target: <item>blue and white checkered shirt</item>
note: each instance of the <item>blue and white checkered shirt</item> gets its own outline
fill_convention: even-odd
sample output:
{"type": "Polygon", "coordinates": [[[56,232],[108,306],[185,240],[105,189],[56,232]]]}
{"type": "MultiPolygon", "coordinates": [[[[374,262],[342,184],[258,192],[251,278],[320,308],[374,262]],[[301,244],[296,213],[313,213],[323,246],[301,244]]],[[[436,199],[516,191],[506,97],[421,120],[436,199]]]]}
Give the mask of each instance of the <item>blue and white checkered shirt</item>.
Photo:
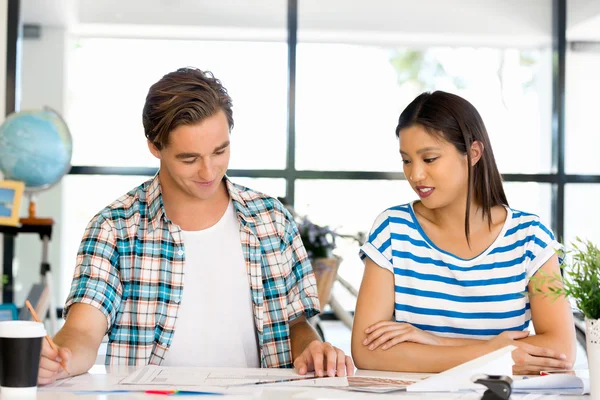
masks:
{"type": "MultiPolygon", "coordinates": [[[[185,253],[181,229],[167,218],[163,206],[158,173],[154,178],[135,188],[99,212],[88,224],[79,249],[71,290],[64,309],[65,319],[72,304],[81,303],[93,305],[106,315],[108,342],[106,364],[144,365],[161,363],[172,341],[179,306],[184,288],[183,284],[185,253]]],[[[273,198],[232,183],[225,177],[226,184],[240,223],[240,237],[248,274],[262,367],[293,367],[288,323],[303,314],[308,318],[319,312],[316,280],[296,226],[290,214],[280,202],[273,198]]],[[[217,321],[206,321],[208,330],[217,321]]]]}

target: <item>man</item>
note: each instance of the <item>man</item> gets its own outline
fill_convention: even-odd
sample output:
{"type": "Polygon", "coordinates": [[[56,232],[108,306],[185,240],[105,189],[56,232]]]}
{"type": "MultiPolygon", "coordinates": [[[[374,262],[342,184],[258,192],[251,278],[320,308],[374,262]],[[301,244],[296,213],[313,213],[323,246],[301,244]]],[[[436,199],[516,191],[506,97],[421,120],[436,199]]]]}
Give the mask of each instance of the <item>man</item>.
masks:
{"type": "Polygon", "coordinates": [[[45,385],[68,375],[58,362],[64,361],[71,375],[81,374],[91,369],[104,334],[108,335],[106,364],[142,365],[146,364],[245,367],[295,367],[301,375],[314,370],[317,376],[353,374],[354,366],[350,358],[329,343],[322,343],[306,319],[319,312],[315,278],[296,227],[290,214],[276,199],[231,183],[226,176],[230,155],[230,134],[233,124],[231,100],[226,90],[212,74],[195,69],[185,68],[168,74],[150,88],[143,111],[143,123],[150,152],[161,161],[159,172],[155,177],[129,192],[98,213],[88,225],[79,249],[71,290],[65,306],[65,325],[54,338],[58,353],[44,343],[38,381],[45,385]]]}

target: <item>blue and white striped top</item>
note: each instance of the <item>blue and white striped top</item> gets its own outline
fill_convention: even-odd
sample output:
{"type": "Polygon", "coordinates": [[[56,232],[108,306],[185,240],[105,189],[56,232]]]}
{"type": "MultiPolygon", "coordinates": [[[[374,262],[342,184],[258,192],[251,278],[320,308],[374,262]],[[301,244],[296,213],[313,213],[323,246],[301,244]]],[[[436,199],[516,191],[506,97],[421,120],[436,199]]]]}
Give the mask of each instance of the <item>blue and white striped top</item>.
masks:
{"type": "Polygon", "coordinates": [[[508,330],[524,330],[528,328],[531,316],[528,298],[523,295],[532,276],[555,252],[560,246],[551,231],[541,223],[538,216],[507,208],[507,218],[501,232],[491,246],[479,255],[471,259],[462,259],[439,248],[428,238],[418,222],[411,203],[387,209],[377,217],[367,241],[360,250],[361,258],[369,257],[378,265],[393,272],[395,283],[395,321],[409,323],[423,330],[443,336],[482,339],[487,339],[508,330]]]}

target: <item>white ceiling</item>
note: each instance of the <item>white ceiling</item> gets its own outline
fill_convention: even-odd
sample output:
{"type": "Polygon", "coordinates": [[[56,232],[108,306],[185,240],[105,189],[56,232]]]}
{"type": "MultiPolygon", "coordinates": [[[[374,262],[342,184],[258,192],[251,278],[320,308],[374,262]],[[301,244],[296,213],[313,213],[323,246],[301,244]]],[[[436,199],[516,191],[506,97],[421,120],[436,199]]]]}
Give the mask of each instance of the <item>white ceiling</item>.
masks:
{"type": "MultiPolygon", "coordinates": [[[[329,33],[339,31],[379,35],[384,34],[443,35],[490,37],[508,36],[530,42],[550,40],[552,0],[355,0],[299,0],[299,35],[310,32],[329,33]]],[[[70,30],[87,29],[97,26],[108,27],[117,35],[121,27],[167,26],[174,27],[226,27],[272,29],[285,29],[287,14],[287,0],[22,0],[22,18],[25,23],[34,23],[46,26],[65,27],[70,30]]],[[[600,0],[568,0],[569,36],[571,31],[576,32],[578,38],[584,37],[600,40],[600,0]]]]}

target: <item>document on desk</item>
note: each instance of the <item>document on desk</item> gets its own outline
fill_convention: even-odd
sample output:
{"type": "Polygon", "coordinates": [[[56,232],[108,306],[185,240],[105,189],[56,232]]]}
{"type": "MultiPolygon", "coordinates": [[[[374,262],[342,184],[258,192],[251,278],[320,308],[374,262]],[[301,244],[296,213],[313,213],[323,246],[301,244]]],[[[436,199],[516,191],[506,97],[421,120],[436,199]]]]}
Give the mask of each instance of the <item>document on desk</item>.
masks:
{"type": "Polygon", "coordinates": [[[132,373],[120,382],[121,387],[148,387],[154,385],[162,387],[211,388],[255,387],[255,385],[286,386],[295,386],[327,388],[361,392],[378,393],[385,393],[402,390],[419,380],[411,379],[361,376],[353,377],[329,377],[317,378],[312,374],[300,375],[289,369],[211,368],[146,366],[132,373]]]}
{"type": "Polygon", "coordinates": [[[38,390],[43,391],[62,391],[66,392],[79,391],[113,390],[118,388],[119,382],[127,375],[111,374],[102,374],[102,375],[86,373],[81,375],[72,376],[59,380],[47,385],[39,386],[38,390]]]}
{"type": "Polygon", "coordinates": [[[158,386],[171,386],[184,387],[201,386],[224,387],[285,382],[299,379],[316,380],[314,374],[300,375],[291,369],[233,368],[211,368],[189,367],[165,367],[150,365],[136,371],[119,382],[123,385],[158,386]]]}

